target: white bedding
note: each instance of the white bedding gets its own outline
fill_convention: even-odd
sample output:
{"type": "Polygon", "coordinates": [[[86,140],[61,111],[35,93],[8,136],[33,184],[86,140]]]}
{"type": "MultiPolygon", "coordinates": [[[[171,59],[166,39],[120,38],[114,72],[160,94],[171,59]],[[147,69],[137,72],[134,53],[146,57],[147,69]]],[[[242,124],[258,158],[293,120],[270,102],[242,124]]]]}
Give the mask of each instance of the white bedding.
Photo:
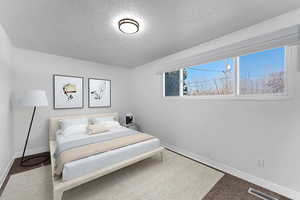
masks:
{"type": "MultiPolygon", "coordinates": [[[[63,169],[62,176],[62,181],[67,181],[81,176],[100,169],[104,168],[131,158],[155,149],[160,147],[160,143],[159,139],[155,138],[140,143],[134,144],[124,147],[103,153],[102,153],[78,160],[65,164],[63,169]]],[[[88,135],[85,131],[71,135],[57,135],[56,138],[57,145],[56,146],[56,156],[60,152],[77,147],[89,144],[102,142],[134,134],[138,134],[138,132],[121,126],[113,128],[109,131],[104,133],[92,135],[88,135]]]]}
{"type": "Polygon", "coordinates": [[[155,138],[155,139],[148,140],[143,142],[131,145],[103,153],[92,156],[65,164],[63,171],[62,176],[63,181],[67,181],[81,176],[100,169],[104,168],[131,158],[155,149],[160,147],[160,143],[159,139],[155,138]]]}
{"type": "Polygon", "coordinates": [[[99,134],[89,135],[88,135],[85,130],[84,132],[71,135],[60,135],[58,134],[56,138],[57,145],[55,153],[55,158],[59,153],[72,148],[81,146],[89,144],[101,142],[126,136],[138,133],[137,131],[133,130],[121,126],[119,127],[115,127],[110,130],[110,131],[99,134]]]}

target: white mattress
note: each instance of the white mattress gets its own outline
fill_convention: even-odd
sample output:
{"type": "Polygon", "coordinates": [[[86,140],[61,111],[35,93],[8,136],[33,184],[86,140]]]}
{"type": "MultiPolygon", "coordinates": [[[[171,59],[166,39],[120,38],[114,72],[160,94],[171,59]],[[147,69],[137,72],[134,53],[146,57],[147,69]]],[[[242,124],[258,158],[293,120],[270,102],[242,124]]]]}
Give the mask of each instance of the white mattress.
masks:
{"type": "Polygon", "coordinates": [[[155,149],[160,147],[160,143],[159,139],[155,138],[155,139],[148,140],[143,142],[131,145],[117,149],[107,152],[99,154],[82,159],[70,162],[64,165],[62,176],[63,181],[67,181],[81,176],[100,169],[104,168],[131,158],[155,149]]]}

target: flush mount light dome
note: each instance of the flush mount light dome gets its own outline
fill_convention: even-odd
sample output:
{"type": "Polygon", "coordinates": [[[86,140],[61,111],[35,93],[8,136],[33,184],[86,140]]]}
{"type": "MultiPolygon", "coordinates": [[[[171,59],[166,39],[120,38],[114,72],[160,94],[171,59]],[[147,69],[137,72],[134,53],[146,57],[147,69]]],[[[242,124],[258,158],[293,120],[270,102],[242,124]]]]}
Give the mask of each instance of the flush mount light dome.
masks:
{"type": "Polygon", "coordinates": [[[139,23],[135,20],[128,18],[124,18],[119,21],[119,30],[124,33],[129,34],[133,34],[138,32],[139,30],[139,23]]]}

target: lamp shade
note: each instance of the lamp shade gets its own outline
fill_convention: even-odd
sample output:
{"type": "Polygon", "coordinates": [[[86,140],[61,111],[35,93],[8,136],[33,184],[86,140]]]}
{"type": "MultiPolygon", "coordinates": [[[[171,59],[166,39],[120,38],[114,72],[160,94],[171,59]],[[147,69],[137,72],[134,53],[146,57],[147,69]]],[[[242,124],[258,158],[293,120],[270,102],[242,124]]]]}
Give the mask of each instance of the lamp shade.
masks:
{"type": "Polygon", "coordinates": [[[34,107],[35,106],[37,107],[48,106],[48,100],[47,102],[46,92],[42,90],[31,90],[26,92],[21,100],[21,105],[24,106],[34,107]]]}

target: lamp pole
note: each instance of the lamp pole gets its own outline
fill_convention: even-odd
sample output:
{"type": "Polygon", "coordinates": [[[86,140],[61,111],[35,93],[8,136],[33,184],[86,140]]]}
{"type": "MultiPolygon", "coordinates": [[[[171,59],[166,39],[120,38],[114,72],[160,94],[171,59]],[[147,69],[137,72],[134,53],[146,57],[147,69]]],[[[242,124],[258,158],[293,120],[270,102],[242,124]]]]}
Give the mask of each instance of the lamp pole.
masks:
{"type": "Polygon", "coordinates": [[[49,158],[49,156],[47,155],[43,155],[35,156],[25,159],[24,159],[26,151],[29,138],[32,126],[32,125],[34,118],[36,110],[36,106],[34,106],[34,107],[31,119],[29,128],[26,139],[24,147],[22,156],[21,160],[20,165],[24,167],[31,167],[42,163],[48,160],[49,158]],[[46,158],[41,161],[34,163],[30,164],[26,164],[27,161],[38,158],[41,158],[42,157],[46,158]]]}
{"type": "Polygon", "coordinates": [[[22,167],[24,163],[24,158],[28,142],[32,126],[32,125],[34,118],[36,110],[36,106],[34,106],[34,107],[31,119],[29,128],[26,139],[24,147],[21,161],[21,162],[22,167]]]}

